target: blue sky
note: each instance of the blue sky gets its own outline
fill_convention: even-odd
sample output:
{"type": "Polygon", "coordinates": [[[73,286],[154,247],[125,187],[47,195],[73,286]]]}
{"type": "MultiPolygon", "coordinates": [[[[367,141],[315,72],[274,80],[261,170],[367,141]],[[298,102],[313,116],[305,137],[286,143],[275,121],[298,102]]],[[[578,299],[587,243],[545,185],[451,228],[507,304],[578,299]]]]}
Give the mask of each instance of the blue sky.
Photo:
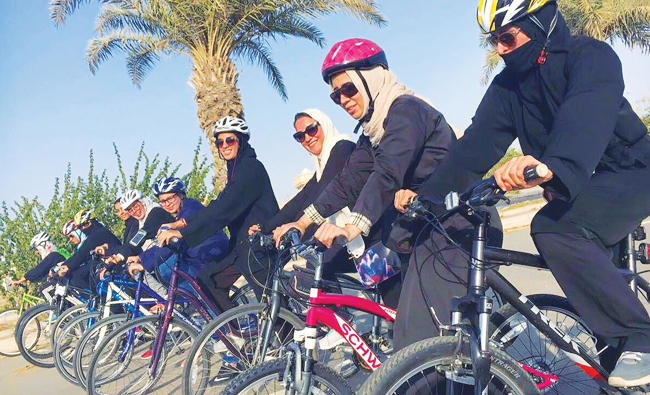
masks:
{"type": "MultiPolygon", "coordinates": [[[[84,59],[85,47],[92,36],[97,7],[88,4],[71,17],[65,26],[56,28],[50,20],[46,1],[3,0],[0,4],[0,144],[3,149],[0,166],[4,171],[0,200],[13,201],[21,196],[49,198],[55,177],[63,175],[69,161],[74,175],[85,175],[88,170],[88,151],[94,149],[96,168],[105,169],[115,176],[116,166],[111,143],[117,143],[127,170],[131,168],[141,142],[145,141],[147,153],[159,153],[189,166],[196,143],[202,132],[198,127],[192,88],[187,83],[191,68],[190,61],[180,56],[163,58],[146,78],[140,90],[131,83],[126,72],[124,58],[119,54],[100,66],[95,76],[91,74],[84,59]]],[[[293,193],[291,184],[294,176],[312,164],[303,149],[291,139],[293,114],[304,108],[317,107],[329,114],[341,132],[351,133],[355,122],[329,100],[329,90],[320,77],[320,66],[325,53],[334,42],[351,37],[371,38],[385,49],[392,70],[416,92],[429,98],[451,123],[463,129],[467,126],[486,88],[479,83],[484,54],[478,44],[479,30],[475,20],[474,1],[427,0],[385,0],[378,3],[389,22],[384,28],[374,27],[347,16],[333,15],[318,22],[327,40],[325,49],[295,38],[273,43],[273,56],[283,75],[290,99],[282,101],[259,68],[238,62],[241,74],[239,81],[246,117],[253,135],[251,142],[269,172],[278,200],[283,200],[293,193]]],[[[614,48],[621,58],[626,82],[626,95],[635,108],[642,109],[649,105],[642,100],[650,97],[650,56],[615,44],[614,48]]]]}

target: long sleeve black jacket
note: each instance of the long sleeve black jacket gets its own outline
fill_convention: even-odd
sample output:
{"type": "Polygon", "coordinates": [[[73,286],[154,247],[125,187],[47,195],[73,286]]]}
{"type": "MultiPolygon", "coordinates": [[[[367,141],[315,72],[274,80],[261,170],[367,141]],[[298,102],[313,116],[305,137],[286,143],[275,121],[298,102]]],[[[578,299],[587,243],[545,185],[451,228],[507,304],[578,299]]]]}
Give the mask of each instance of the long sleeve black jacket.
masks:
{"type": "Polygon", "coordinates": [[[31,282],[36,282],[41,281],[46,278],[51,268],[57,264],[66,260],[60,253],[54,251],[49,254],[38,264],[32,269],[25,273],[24,278],[31,282]]]}
{"type": "Polygon", "coordinates": [[[87,236],[80,247],[76,250],[72,256],[63,263],[72,271],[73,271],[82,265],[90,259],[90,252],[96,247],[103,244],[108,244],[109,248],[121,244],[114,234],[102,224],[93,219],[91,225],[86,229],[81,231],[87,236]]]}
{"type": "Polygon", "coordinates": [[[247,240],[247,230],[253,224],[264,224],[278,212],[278,205],[272,189],[269,177],[262,163],[257,159],[254,151],[246,141],[240,145],[240,150],[236,158],[227,162],[228,172],[228,180],[223,190],[217,198],[209,203],[206,207],[188,218],[185,218],[187,225],[180,231],[190,247],[196,246],[227,226],[230,233],[229,251],[234,249],[238,243],[247,240]]]}
{"type": "Polygon", "coordinates": [[[367,234],[371,225],[375,224],[386,210],[392,206],[394,195],[400,188],[409,188],[417,191],[424,180],[430,175],[447,153],[449,148],[457,139],[441,113],[420,99],[409,95],[404,95],[394,101],[384,122],[384,135],[377,147],[372,147],[367,137],[361,137],[345,168],[328,186],[313,205],[316,213],[308,208],[305,212],[317,222],[322,217],[326,217],[346,206],[352,207],[354,222],[367,234]]]}
{"type": "Polygon", "coordinates": [[[270,231],[283,224],[294,221],[301,217],[305,209],[317,199],[319,195],[323,192],[330,182],[336,178],[344,168],[346,163],[355,149],[355,144],[347,140],[340,140],[333,146],[322,174],[320,180],[316,180],[315,174],[302,189],[288,202],[281,209],[267,224],[267,230],[270,231]]]}
{"type": "MultiPolygon", "coordinates": [[[[546,64],[533,66],[538,78],[527,77],[524,81],[506,68],[493,81],[485,94],[467,131],[422,189],[422,193],[440,197],[451,190],[462,191],[481,176],[500,159],[514,139],[518,137],[524,154],[531,155],[548,165],[554,174],[553,179],[542,186],[563,200],[572,204],[598,173],[605,171],[620,173],[628,169],[643,168],[650,164],[650,141],[646,128],[623,95],[624,85],[620,60],[609,45],[591,38],[571,36],[565,22],[560,18],[553,34],[546,64]]],[[[611,190],[609,199],[616,199],[616,190],[625,191],[633,181],[621,176],[616,183],[608,185],[611,190]]],[[[593,199],[581,209],[583,217],[602,202],[593,199]]],[[[645,205],[640,203],[631,205],[621,204],[620,211],[644,210],[645,205]]],[[[604,236],[612,223],[597,226],[596,233],[604,236]]],[[[580,226],[582,221],[577,217],[570,220],[580,226]]],[[[556,213],[550,216],[560,218],[562,214],[556,213]]],[[[638,218],[648,214],[639,211],[638,218]]]]}

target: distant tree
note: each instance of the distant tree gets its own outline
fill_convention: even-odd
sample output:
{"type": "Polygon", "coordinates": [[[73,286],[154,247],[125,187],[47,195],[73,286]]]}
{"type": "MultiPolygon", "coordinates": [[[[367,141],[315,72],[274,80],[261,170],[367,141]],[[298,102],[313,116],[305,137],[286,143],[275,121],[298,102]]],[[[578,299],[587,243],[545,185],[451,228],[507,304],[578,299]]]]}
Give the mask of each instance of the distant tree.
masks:
{"type": "MultiPolygon", "coordinates": [[[[31,199],[24,197],[12,204],[3,201],[0,210],[0,278],[10,276],[16,279],[40,260],[29,246],[31,238],[40,231],[48,232],[57,246],[72,250],[72,247],[61,233],[62,225],[82,208],[93,210],[95,216],[117,235],[121,235],[124,223],[115,216],[113,202],[125,189],[136,188],[147,194],[151,194],[151,187],[155,180],[166,176],[177,175],[180,165],[174,165],[167,157],[162,161],[158,155],[150,156],[145,153],[142,143],[132,172],[128,176],[124,171],[122,160],[116,145],[114,145],[118,175],[111,180],[104,169],[99,175],[95,172],[93,152],[89,154],[89,171],[87,177],[73,179],[70,164],[63,178],[55,178],[52,197],[49,202],[43,203],[37,196],[31,199]]],[[[211,168],[208,159],[200,156],[201,137],[194,151],[193,165],[189,172],[181,176],[187,184],[189,196],[206,202],[216,197],[207,176],[211,168]]]]}
{"type": "MultiPolygon", "coordinates": [[[[587,35],[602,41],[608,41],[612,43],[617,40],[631,48],[639,48],[646,53],[650,53],[650,1],[642,0],[558,0],[559,7],[572,33],[578,35],[587,35]]],[[[488,49],[485,64],[483,68],[482,82],[486,85],[502,60],[493,48],[489,47],[483,38],[480,43],[488,49]]]]}
{"type": "MultiPolygon", "coordinates": [[[[116,52],[124,52],[127,57],[127,70],[134,84],[140,85],[145,75],[151,70],[162,54],[180,54],[188,57],[192,63],[190,82],[195,92],[199,124],[209,141],[215,165],[215,189],[225,184],[224,165],[212,140],[211,129],[215,121],[224,116],[243,116],[243,107],[237,83],[239,72],[234,62],[237,58],[260,66],[283,99],[287,97],[286,88],[279,70],[271,57],[270,44],[280,38],[295,37],[304,38],[322,47],[325,38],[313,21],[319,17],[337,12],[351,14],[365,21],[379,25],[385,22],[372,0],[117,0],[99,0],[103,5],[96,20],[96,36],[88,44],[86,58],[93,72],[116,52]]],[[[92,0],[50,0],[51,18],[60,26],[79,6],[92,0]]]]}
{"type": "Polygon", "coordinates": [[[495,171],[505,163],[511,159],[515,157],[523,155],[522,154],[522,153],[519,149],[515,148],[511,148],[509,149],[508,149],[505,155],[488,171],[484,177],[485,178],[490,177],[494,172],[495,171]]]}

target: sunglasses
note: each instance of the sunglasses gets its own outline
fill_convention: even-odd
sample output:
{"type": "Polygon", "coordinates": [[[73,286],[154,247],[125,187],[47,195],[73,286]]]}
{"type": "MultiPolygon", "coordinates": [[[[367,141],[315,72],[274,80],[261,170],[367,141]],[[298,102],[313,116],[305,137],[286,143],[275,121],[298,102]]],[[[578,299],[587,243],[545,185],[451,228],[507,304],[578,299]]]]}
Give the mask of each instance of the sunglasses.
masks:
{"type": "Polygon", "coordinates": [[[217,139],[216,142],[217,147],[220,148],[225,145],[225,146],[229,146],[234,144],[237,140],[235,137],[228,137],[225,139],[217,139]]]}
{"type": "Polygon", "coordinates": [[[170,204],[174,202],[178,196],[179,195],[172,195],[172,196],[167,198],[163,200],[159,200],[159,203],[162,205],[166,205],[170,204]]]}
{"type": "Polygon", "coordinates": [[[318,130],[318,125],[319,125],[317,121],[306,127],[304,131],[297,132],[293,134],[293,138],[298,142],[301,143],[305,140],[306,134],[307,134],[312,137],[313,137],[317,134],[318,130]]]}
{"type": "Polygon", "coordinates": [[[494,33],[490,34],[488,38],[488,42],[491,46],[496,47],[498,42],[507,47],[513,47],[516,42],[516,37],[521,31],[521,29],[515,29],[513,30],[507,31],[499,33],[494,33]]]}
{"type": "Polygon", "coordinates": [[[349,98],[357,94],[358,90],[352,82],[348,82],[344,84],[339,88],[335,89],[330,95],[330,97],[337,105],[341,105],[341,100],[340,95],[342,94],[349,98]]]}

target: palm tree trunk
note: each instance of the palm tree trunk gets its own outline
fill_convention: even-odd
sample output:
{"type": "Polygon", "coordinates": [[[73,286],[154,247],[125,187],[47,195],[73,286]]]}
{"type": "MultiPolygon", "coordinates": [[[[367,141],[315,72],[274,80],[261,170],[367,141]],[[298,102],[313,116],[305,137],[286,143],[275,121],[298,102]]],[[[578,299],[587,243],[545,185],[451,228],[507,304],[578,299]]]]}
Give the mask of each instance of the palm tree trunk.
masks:
{"type": "Polygon", "coordinates": [[[220,191],[226,183],[226,172],[225,163],[219,156],[212,134],[212,130],[216,121],[225,116],[243,117],[243,107],[241,101],[241,95],[237,86],[238,73],[234,64],[228,59],[224,59],[213,56],[206,56],[192,56],[194,66],[190,79],[190,83],[194,89],[197,106],[197,113],[200,128],[204,131],[210,147],[214,162],[214,169],[213,184],[216,191],[220,191]]]}

